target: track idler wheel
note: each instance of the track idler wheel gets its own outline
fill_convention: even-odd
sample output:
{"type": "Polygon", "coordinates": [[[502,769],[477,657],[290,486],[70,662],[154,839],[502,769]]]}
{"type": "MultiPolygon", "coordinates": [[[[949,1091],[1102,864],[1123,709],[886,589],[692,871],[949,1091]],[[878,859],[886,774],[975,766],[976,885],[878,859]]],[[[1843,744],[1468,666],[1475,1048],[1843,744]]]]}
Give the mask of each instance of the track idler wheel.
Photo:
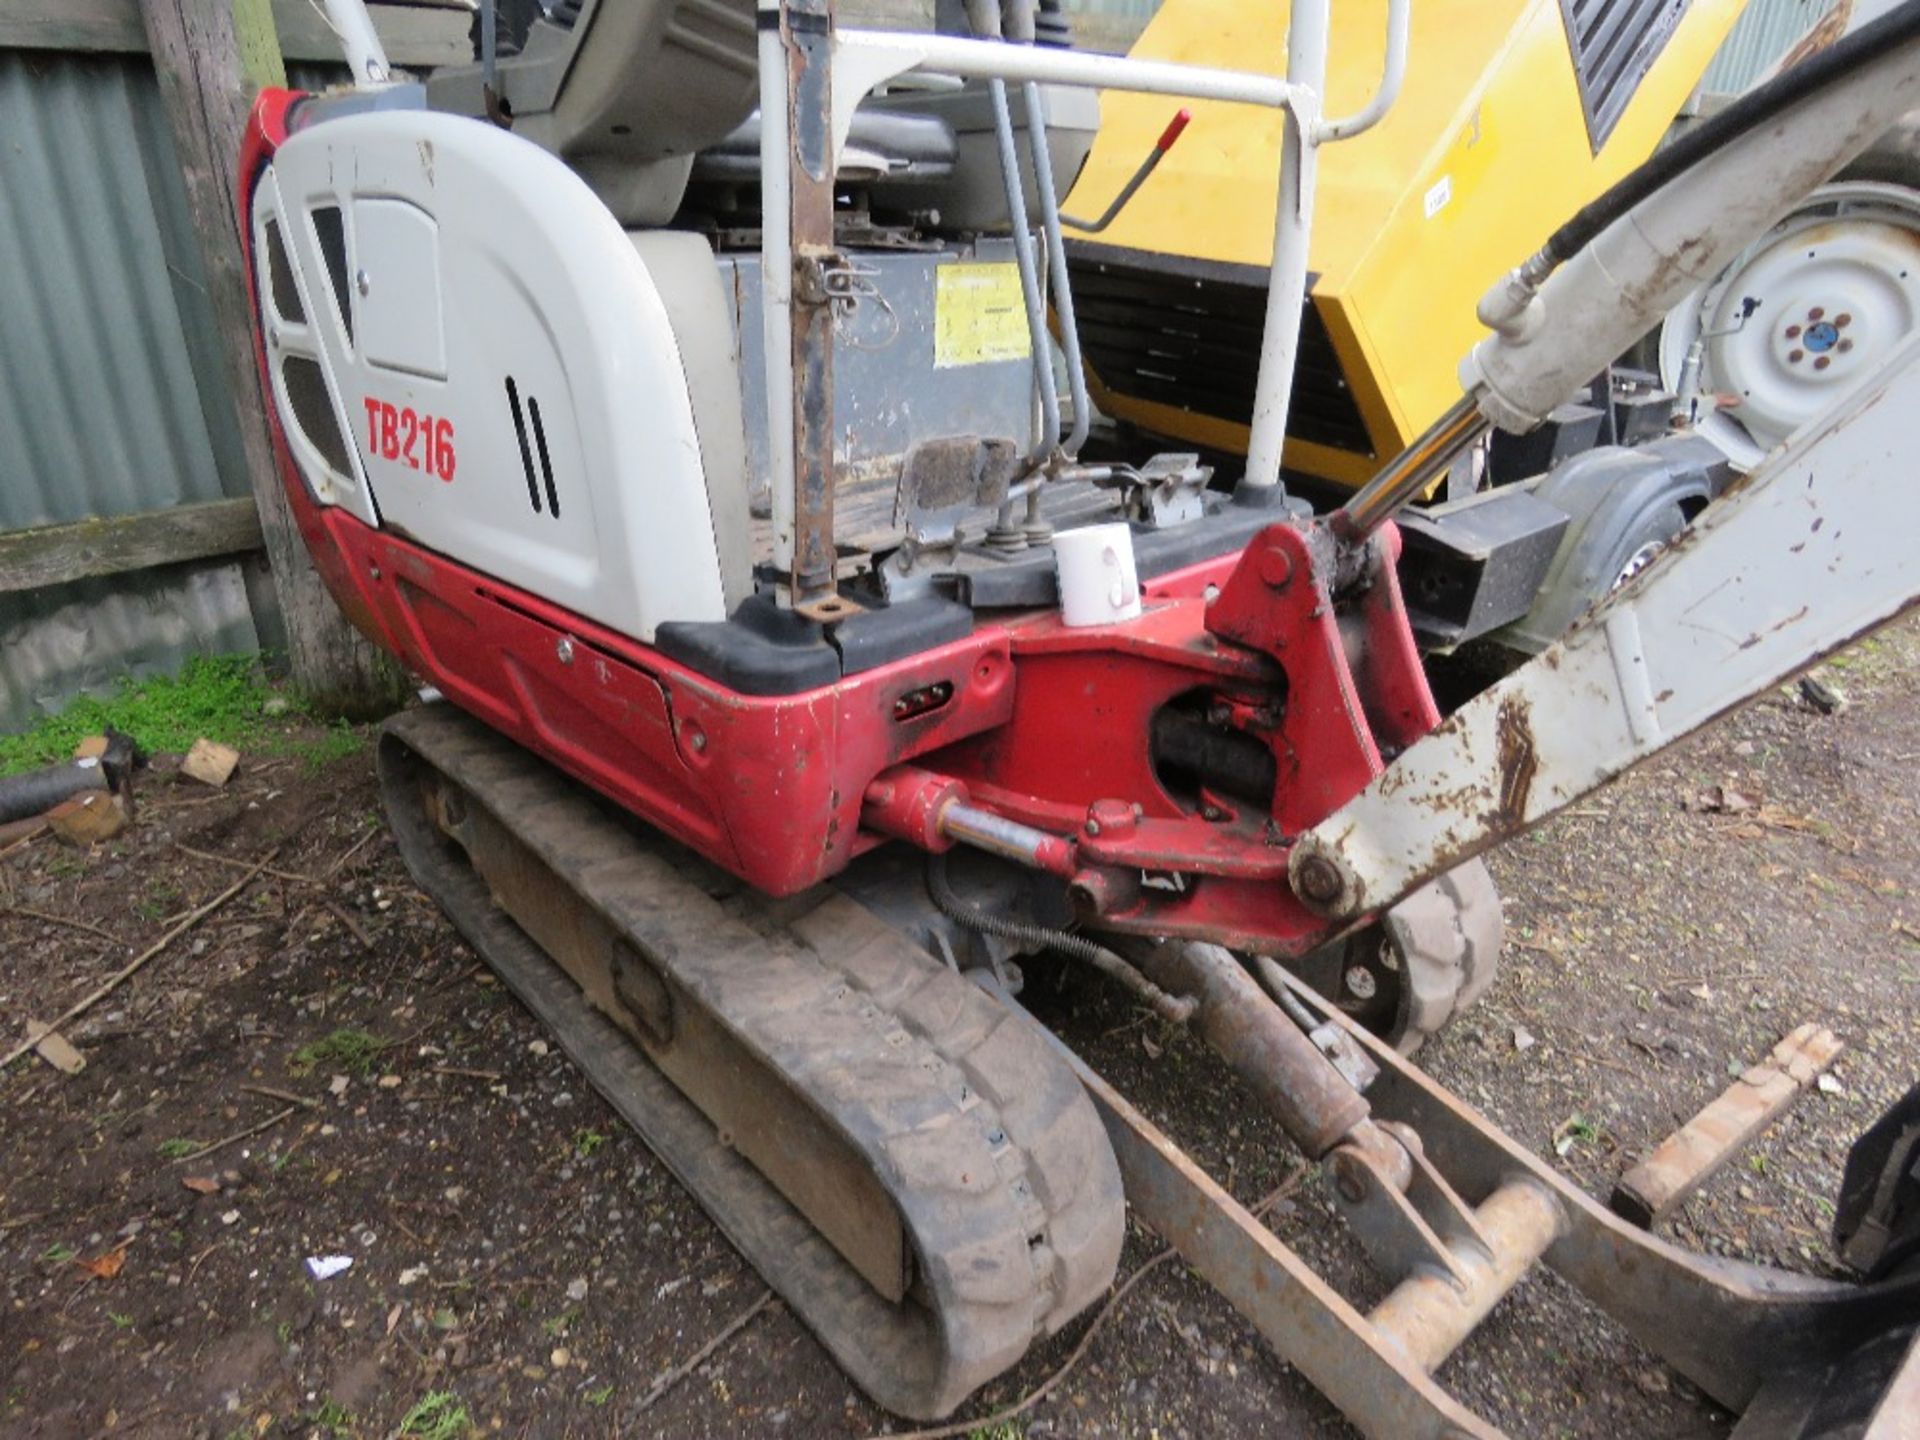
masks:
{"type": "Polygon", "coordinates": [[[1473,859],[1411,894],[1374,924],[1308,958],[1298,969],[1300,975],[1357,1021],[1408,1055],[1472,1005],[1496,978],[1504,935],[1500,901],[1484,862],[1473,859]]]}

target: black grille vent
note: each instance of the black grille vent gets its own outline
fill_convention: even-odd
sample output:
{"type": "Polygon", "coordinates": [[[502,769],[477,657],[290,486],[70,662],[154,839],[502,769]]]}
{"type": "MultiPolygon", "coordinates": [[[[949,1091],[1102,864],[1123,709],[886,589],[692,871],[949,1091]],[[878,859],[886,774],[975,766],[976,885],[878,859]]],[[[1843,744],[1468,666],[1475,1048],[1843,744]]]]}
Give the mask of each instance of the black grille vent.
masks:
{"type": "Polygon", "coordinates": [[[1562,7],[1592,149],[1597,153],[1610,135],[1638,87],[1672,35],[1691,0],[1562,0],[1562,7]]]}
{"type": "MultiPolygon", "coordinates": [[[[1262,268],[1139,253],[1115,247],[1068,242],[1068,255],[1077,317],[1085,357],[1105,387],[1115,393],[1241,424],[1251,422],[1266,299],[1266,273],[1262,268]]],[[[1371,456],[1372,443],[1317,310],[1310,300],[1304,309],[1288,433],[1297,439],[1371,456]]]]}

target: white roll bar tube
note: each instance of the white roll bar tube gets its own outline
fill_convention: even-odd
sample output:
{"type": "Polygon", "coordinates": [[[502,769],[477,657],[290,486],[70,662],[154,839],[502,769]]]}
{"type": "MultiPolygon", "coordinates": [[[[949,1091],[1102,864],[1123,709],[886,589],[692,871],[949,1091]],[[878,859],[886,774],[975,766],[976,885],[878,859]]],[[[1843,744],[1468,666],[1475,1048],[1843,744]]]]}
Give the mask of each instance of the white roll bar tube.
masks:
{"type": "Polygon", "coordinates": [[[1397,100],[1404,83],[1409,46],[1411,0],[1389,0],[1385,54],[1381,82],[1367,105],[1350,116],[1322,122],[1316,133],[1317,143],[1325,143],[1350,139],[1374,127],[1397,100]]]}
{"type": "Polygon", "coordinates": [[[899,57],[899,71],[916,70],[959,77],[1054,84],[1140,93],[1154,93],[1285,108],[1294,96],[1290,82],[1259,74],[956,37],[926,33],[879,31],[849,28],[837,32],[842,45],[899,57]]]}
{"type": "Polygon", "coordinates": [[[328,23],[342,44],[356,87],[366,89],[386,86],[392,82],[391,65],[363,0],[325,0],[325,12],[328,23]]]}
{"type": "MultiPolygon", "coordinates": [[[[1247,471],[1242,483],[1266,488],[1277,484],[1304,307],[1317,145],[1359,134],[1376,123],[1396,98],[1405,74],[1411,0],[1389,0],[1387,45],[1380,88],[1364,110],[1326,126],[1319,115],[1326,70],[1330,0],[1296,0],[1290,18],[1286,77],[924,33],[836,29],[836,72],[862,92],[891,76],[917,71],[956,77],[1158,94],[1282,109],[1286,119],[1272,260],[1247,471]]],[[[790,561],[797,500],[792,434],[793,370],[786,343],[791,305],[792,257],[786,239],[792,197],[786,187],[786,121],[790,104],[784,53],[765,17],[779,11],[781,0],[759,0],[764,304],[769,441],[776,567],[790,561]]],[[[852,97],[836,85],[835,123],[850,117],[852,97]]]]}
{"type": "Polygon", "coordinates": [[[758,61],[761,103],[760,152],[762,206],[762,246],[761,251],[763,366],[767,413],[767,461],[770,486],[774,569],[783,575],[791,569],[795,541],[796,479],[793,419],[793,365],[791,331],[793,269],[790,226],[791,214],[789,134],[790,104],[786,54],[779,27],[780,0],[759,0],[758,61]]]}
{"type": "Polygon", "coordinates": [[[1307,266],[1317,164],[1318,107],[1325,80],[1330,5],[1327,0],[1295,0],[1290,12],[1287,80],[1295,98],[1286,111],[1267,303],[1247,459],[1241,485],[1262,490],[1278,485],[1295,371],[1303,307],[1306,301],[1307,266]]]}

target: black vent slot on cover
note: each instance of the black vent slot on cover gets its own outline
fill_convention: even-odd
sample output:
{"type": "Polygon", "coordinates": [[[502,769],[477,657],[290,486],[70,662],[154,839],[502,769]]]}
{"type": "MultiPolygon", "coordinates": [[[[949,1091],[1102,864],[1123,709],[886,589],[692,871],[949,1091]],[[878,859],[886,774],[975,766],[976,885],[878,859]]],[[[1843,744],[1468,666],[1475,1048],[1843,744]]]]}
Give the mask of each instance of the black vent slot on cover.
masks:
{"type": "Polygon", "coordinates": [[[1615,128],[1639,85],[1668,42],[1688,8],[1690,0],[1561,0],[1573,65],[1581,96],[1591,147],[1597,154],[1615,128]]]}
{"type": "MultiPolygon", "coordinates": [[[[1103,386],[1112,393],[1244,425],[1251,424],[1268,286],[1263,268],[1128,251],[1119,247],[1068,242],[1068,255],[1078,326],[1086,359],[1103,386]]],[[[1288,428],[1289,437],[1371,457],[1373,444],[1316,306],[1309,300],[1304,307],[1288,428]]]]}
{"type": "Polygon", "coordinates": [[[542,512],[541,485],[535,474],[534,453],[537,448],[541,476],[544,480],[547,510],[554,519],[560,518],[560,506],[546,437],[537,400],[529,394],[524,403],[516,381],[509,375],[504,382],[512,415],[531,507],[537,515],[542,512]],[[529,432],[529,418],[531,422],[531,444],[529,432]]]}
{"type": "Polygon", "coordinates": [[[264,226],[271,296],[276,317],[289,323],[306,324],[306,318],[289,261],[278,221],[268,218],[264,226]]]}
{"type": "Polygon", "coordinates": [[[321,454],[329,467],[339,476],[347,477],[352,474],[346,443],[341,433],[319,364],[310,358],[288,355],[282,362],[283,383],[296,426],[304,436],[321,454]]]}
{"type": "Polygon", "coordinates": [[[353,342],[353,324],[348,282],[346,248],[343,214],[339,206],[315,207],[311,213],[315,235],[323,258],[348,344],[353,342]]]}

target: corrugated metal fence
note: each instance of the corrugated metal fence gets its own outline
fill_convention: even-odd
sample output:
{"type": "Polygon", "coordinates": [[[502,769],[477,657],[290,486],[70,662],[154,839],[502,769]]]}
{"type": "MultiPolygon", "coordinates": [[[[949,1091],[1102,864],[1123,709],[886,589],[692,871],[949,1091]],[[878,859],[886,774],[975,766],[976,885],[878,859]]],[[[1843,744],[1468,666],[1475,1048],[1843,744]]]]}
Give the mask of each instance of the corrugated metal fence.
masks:
{"type": "Polygon", "coordinates": [[[1836,7],[1837,0],[1752,0],[1737,22],[1702,79],[1701,89],[1708,94],[1740,94],[1764,73],[1801,37],[1836,7]]]}
{"type": "MultiPolygon", "coordinates": [[[[137,0],[0,0],[0,534],[98,519],[150,515],[201,502],[252,502],[222,336],[216,333],[196,236],[137,0]]],[[[36,568],[0,577],[0,731],[16,730],[85,689],[106,689],[127,673],[174,669],[191,654],[280,650],[286,642],[262,554],[180,563],[34,587],[36,568]]],[[[376,6],[376,19],[397,64],[420,67],[465,57],[467,20],[463,10],[376,6]]],[[[308,0],[272,0],[293,84],[316,89],[344,78],[336,41],[308,0]]]]}
{"type": "MultiPolygon", "coordinates": [[[[0,50],[0,530],[127,514],[250,493],[170,131],[151,66],[145,57],[0,50]]],[[[134,669],[173,668],[189,653],[254,650],[263,638],[240,563],[173,566],[0,597],[0,727],[16,728],[80,690],[134,669]]],[[[252,587],[268,606],[271,591],[255,577],[252,587]]]]}

